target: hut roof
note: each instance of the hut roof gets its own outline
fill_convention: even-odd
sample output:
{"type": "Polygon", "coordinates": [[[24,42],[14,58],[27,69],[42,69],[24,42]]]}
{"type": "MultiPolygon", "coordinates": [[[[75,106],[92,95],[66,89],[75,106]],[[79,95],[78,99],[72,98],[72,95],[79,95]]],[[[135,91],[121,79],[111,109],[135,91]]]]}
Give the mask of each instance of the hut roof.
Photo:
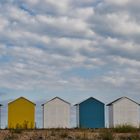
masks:
{"type": "Polygon", "coordinates": [[[103,104],[105,104],[103,102],[99,101],[99,100],[92,97],[91,97],[87,98],[87,99],[80,102],[74,105],[75,106],[79,105],[84,102],[90,99],[96,100],[97,101],[103,104]]]}
{"type": "Polygon", "coordinates": [[[129,98],[124,96],[125,97],[121,97],[106,105],[109,106],[115,103],[116,102],[117,102],[125,98],[139,105],[140,105],[140,104],[129,98]]]}
{"type": "Polygon", "coordinates": [[[54,98],[50,100],[43,104],[41,105],[43,106],[48,103],[56,99],[58,99],[70,105],[70,103],[64,100],[59,97],[54,97],[54,98]]]}
{"type": "Polygon", "coordinates": [[[20,99],[23,99],[29,102],[34,105],[36,105],[36,104],[29,100],[24,97],[20,97],[8,103],[8,105],[14,102],[15,102],[20,99]]]}

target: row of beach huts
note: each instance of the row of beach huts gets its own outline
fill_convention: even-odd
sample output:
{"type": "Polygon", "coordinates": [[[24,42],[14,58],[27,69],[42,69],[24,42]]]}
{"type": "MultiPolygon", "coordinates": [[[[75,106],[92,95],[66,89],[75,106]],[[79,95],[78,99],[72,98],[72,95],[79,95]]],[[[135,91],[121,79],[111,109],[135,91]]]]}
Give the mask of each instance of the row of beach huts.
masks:
{"type": "MultiPolygon", "coordinates": [[[[122,97],[118,99],[108,104],[107,103],[108,108],[109,120],[109,127],[115,127],[119,125],[125,125],[125,124],[134,126],[135,127],[139,127],[140,121],[140,112],[139,103],[138,103],[131,99],[126,97],[122,97]]],[[[105,126],[105,104],[98,100],[92,97],[89,98],[75,105],[76,109],[76,113],[77,125],[78,128],[104,128],[105,126]]],[[[43,118],[42,117],[43,124],[43,128],[70,128],[70,124],[71,104],[68,102],[58,97],[56,97],[51,100],[46,102],[47,103],[42,104],[42,108],[43,118]]],[[[8,127],[9,129],[14,128],[18,128],[31,129],[35,128],[35,103],[34,103],[23,97],[21,97],[9,103],[8,104],[8,127]]],[[[1,104],[0,109],[0,111],[2,106],[1,104]]]]}

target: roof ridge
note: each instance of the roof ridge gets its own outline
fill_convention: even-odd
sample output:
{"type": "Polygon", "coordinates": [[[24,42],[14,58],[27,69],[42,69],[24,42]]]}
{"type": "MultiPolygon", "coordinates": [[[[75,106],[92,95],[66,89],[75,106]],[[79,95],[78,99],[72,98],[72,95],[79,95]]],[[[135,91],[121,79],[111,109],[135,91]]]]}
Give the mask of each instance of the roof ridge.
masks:
{"type": "Polygon", "coordinates": [[[14,100],[8,103],[8,105],[22,98],[31,103],[35,105],[37,105],[35,103],[22,96],[18,98],[17,98],[14,100]]]}
{"type": "Polygon", "coordinates": [[[126,99],[130,100],[135,103],[139,105],[140,105],[140,104],[135,101],[132,99],[128,97],[124,96],[121,97],[113,101],[106,105],[109,106],[118,101],[124,98],[128,98],[126,99]]]}
{"type": "Polygon", "coordinates": [[[91,98],[103,104],[105,104],[103,102],[93,97],[90,97],[74,105],[75,106],[80,104],[91,98]]]}
{"type": "Polygon", "coordinates": [[[52,100],[58,99],[68,104],[70,104],[70,103],[63,99],[57,96],[49,100],[43,104],[41,105],[43,106],[49,102],[54,101],[52,100]]]}

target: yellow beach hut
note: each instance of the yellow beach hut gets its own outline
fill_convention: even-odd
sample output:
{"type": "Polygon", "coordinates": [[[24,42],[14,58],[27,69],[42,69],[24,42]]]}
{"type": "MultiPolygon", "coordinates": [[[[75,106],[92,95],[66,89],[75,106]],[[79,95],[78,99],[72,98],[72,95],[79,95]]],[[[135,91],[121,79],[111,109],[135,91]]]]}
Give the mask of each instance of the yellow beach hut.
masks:
{"type": "Polygon", "coordinates": [[[27,129],[31,129],[35,127],[35,104],[27,99],[23,97],[21,97],[9,103],[8,104],[8,128],[14,128],[12,129],[18,128],[27,129]]]}

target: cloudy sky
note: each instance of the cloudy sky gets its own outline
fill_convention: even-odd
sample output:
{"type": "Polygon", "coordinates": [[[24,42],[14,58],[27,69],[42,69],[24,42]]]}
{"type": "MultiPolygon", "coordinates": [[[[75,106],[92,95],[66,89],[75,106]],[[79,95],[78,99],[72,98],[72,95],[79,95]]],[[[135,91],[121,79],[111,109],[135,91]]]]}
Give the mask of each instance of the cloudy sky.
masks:
{"type": "Polygon", "coordinates": [[[140,45],[140,1],[138,0],[112,0],[40,0],[0,0],[0,96],[0,101],[4,104],[18,97],[23,96],[39,104],[56,96],[62,97],[73,104],[86,98],[92,96],[106,103],[107,103],[121,96],[128,96],[140,102],[140,45]]]}

